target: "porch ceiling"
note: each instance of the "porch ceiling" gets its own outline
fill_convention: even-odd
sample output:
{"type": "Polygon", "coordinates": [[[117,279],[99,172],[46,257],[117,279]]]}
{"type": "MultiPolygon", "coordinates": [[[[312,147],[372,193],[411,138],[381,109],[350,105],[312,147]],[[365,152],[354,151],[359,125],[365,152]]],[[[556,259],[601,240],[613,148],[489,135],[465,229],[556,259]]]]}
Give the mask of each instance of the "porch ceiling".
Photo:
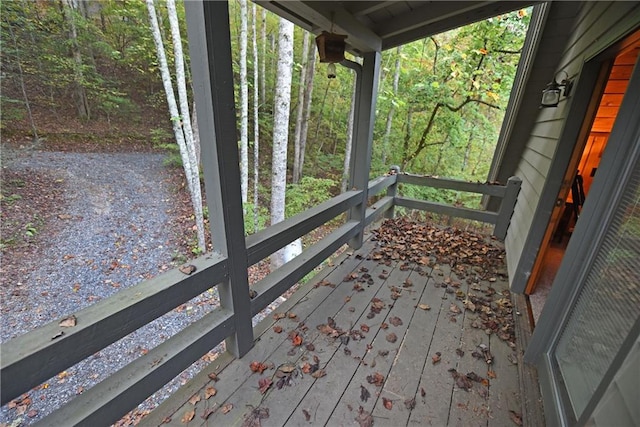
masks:
{"type": "Polygon", "coordinates": [[[539,3],[539,1],[311,1],[289,0],[255,0],[256,3],[303,28],[315,34],[325,31],[347,35],[348,50],[355,54],[388,49],[487,18],[539,3]]]}

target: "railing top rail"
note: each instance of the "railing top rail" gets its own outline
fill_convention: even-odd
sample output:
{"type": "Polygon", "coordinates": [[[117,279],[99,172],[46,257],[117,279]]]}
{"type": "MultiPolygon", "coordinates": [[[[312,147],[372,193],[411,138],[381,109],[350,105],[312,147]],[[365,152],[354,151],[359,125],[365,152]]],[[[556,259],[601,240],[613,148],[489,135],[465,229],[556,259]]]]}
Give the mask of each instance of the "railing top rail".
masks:
{"type": "Polygon", "coordinates": [[[399,183],[404,183],[458,191],[470,192],[483,194],[491,196],[504,197],[506,190],[506,186],[493,183],[489,183],[471,182],[445,178],[440,178],[429,176],[414,175],[405,173],[401,173],[397,175],[399,183]]]}

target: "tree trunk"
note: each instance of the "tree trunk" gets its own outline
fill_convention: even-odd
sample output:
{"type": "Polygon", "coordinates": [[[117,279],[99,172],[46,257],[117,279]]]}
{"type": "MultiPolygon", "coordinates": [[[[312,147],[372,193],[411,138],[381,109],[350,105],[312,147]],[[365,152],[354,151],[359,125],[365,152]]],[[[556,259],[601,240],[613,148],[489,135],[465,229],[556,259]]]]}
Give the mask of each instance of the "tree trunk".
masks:
{"type": "MultiPolygon", "coordinates": [[[[272,165],[271,212],[271,226],[285,220],[285,198],[287,163],[287,150],[290,107],[290,99],[293,61],[293,46],[294,28],[293,24],[285,19],[280,18],[278,43],[277,80],[276,85],[274,104],[273,144],[272,165]]],[[[280,250],[271,256],[271,266],[274,270],[283,264],[284,251],[280,250]]]]}
{"type": "Polygon", "coordinates": [[[386,166],[387,160],[387,153],[389,149],[389,140],[391,132],[393,118],[395,110],[395,106],[394,101],[398,91],[400,73],[401,57],[401,46],[397,46],[396,53],[395,69],[394,73],[392,90],[393,92],[392,100],[387,117],[385,132],[383,139],[383,143],[382,164],[386,166]]]}
{"type": "Polygon", "coordinates": [[[90,117],[90,111],[89,104],[84,85],[83,64],[82,57],[78,41],[77,29],[75,23],[73,3],[72,0],[64,0],[63,9],[63,13],[69,29],[69,37],[71,48],[71,53],[73,58],[74,72],[73,95],[79,118],[87,121],[90,117]]]}
{"type": "Polygon", "coordinates": [[[12,40],[15,52],[16,62],[18,68],[20,85],[26,108],[29,120],[30,126],[32,131],[34,143],[38,143],[39,139],[34,119],[32,113],[31,107],[27,93],[25,84],[24,79],[24,74],[21,61],[20,54],[17,41],[11,23],[8,23],[7,27],[12,40]]]}
{"type": "MultiPolygon", "coordinates": [[[[195,151],[189,149],[185,140],[185,134],[184,130],[188,126],[190,132],[190,124],[188,118],[188,103],[187,106],[187,119],[181,123],[180,116],[174,93],[167,61],[153,0],[145,0],[149,14],[152,33],[156,47],[163,84],[165,91],[170,112],[174,133],[178,144],[195,214],[198,238],[198,246],[201,251],[205,251],[204,230],[202,215],[202,200],[198,169],[193,167],[193,159],[195,159],[195,151]],[[188,125],[183,128],[184,123],[188,125]]],[[[173,52],[176,54],[176,68],[184,63],[182,57],[178,58],[177,52],[173,52]]],[[[179,34],[175,39],[180,46],[178,50],[182,51],[179,34]]],[[[193,142],[191,131],[190,133],[191,142],[193,142]]]]}
{"type": "Polygon", "coordinates": [[[257,32],[256,29],[258,23],[257,14],[257,8],[254,2],[253,7],[253,82],[253,126],[254,136],[253,159],[253,199],[254,233],[258,231],[259,221],[258,222],[259,212],[259,196],[258,192],[259,188],[259,78],[258,65],[259,65],[257,32]]]}
{"type": "Polygon", "coordinates": [[[263,8],[262,11],[261,43],[262,51],[262,63],[260,64],[261,70],[260,75],[261,101],[262,105],[266,105],[266,95],[267,91],[266,82],[266,57],[267,35],[267,10],[263,8]]]}
{"type": "Polygon", "coordinates": [[[247,203],[248,191],[248,93],[247,70],[247,0],[240,0],[240,89],[240,163],[241,185],[241,195],[243,204],[247,203]]]}
{"type": "Polygon", "coordinates": [[[305,82],[305,97],[304,101],[305,105],[304,109],[305,113],[302,123],[301,134],[299,160],[299,168],[300,178],[302,177],[304,169],[305,154],[308,134],[308,130],[311,113],[312,96],[313,94],[315,72],[316,52],[315,44],[311,43],[309,47],[307,71],[305,82]]]}
{"type": "Polygon", "coordinates": [[[348,121],[347,134],[347,138],[345,150],[345,155],[344,162],[342,179],[341,184],[341,192],[343,193],[347,191],[347,187],[349,182],[350,168],[351,154],[352,150],[353,138],[354,123],[356,99],[356,82],[354,81],[352,93],[351,104],[348,121]]]}
{"type": "Polygon", "coordinates": [[[304,110],[305,104],[304,102],[306,89],[305,85],[307,69],[307,53],[309,46],[310,33],[305,31],[304,34],[300,77],[298,91],[298,102],[296,110],[296,117],[294,141],[294,148],[293,175],[292,181],[294,184],[298,182],[301,176],[300,165],[300,156],[301,140],[302,122],[304,118],[304,110]]]}

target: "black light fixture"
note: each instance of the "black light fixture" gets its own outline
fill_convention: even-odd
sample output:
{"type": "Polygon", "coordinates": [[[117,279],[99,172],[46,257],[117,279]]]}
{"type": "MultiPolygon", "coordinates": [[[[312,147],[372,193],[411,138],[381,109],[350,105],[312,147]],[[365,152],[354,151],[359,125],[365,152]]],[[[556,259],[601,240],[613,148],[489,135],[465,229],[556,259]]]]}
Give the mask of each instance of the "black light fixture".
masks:
{"type": "Polygon", "coordinates": [[[573,84],[573,81],[569,80],[568,72],[564,71],[560,71],[567,76],[559,82],[557,81],[558,73],[542,92],[542,99],[540,108],[555,107],[559,104],[561,95],[569,98],[573,84]],[[564,91],[560,90],[564,87],[564,91]]]}

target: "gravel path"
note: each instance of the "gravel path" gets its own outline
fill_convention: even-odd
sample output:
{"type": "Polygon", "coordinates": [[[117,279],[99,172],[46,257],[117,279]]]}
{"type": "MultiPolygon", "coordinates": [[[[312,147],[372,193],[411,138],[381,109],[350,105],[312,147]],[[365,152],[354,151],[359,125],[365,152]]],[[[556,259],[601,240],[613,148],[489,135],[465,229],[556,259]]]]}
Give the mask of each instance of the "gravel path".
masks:
{"type": "MultiPolygon", "coordinates": [[[[173,267],[172,260],[178,248],[172,246],[171,212],[173,200],[167,181],[168,177],[161,154],[143,153],[79,153],[34,152],[12,159],[10,168],[28,170],[44,170],[65,183],[65,207],[60,229],[51,239],[40,259],[28,260],[34,267],[27,276],[14,278],[9,290],[3,289],[1,336],[2,342],[108,297],[116,292],[173,267]]],[[[56,409],[75,395],[81,393],[205,314],[218,299],[215,290],[202,295],[53,378],[28,393],[29,400],[3,406],[0,411],[0,423],[29,425],[56,409]]],[[[200,368],[194,365],[143,405],[152,408],[200,368]]]]}

